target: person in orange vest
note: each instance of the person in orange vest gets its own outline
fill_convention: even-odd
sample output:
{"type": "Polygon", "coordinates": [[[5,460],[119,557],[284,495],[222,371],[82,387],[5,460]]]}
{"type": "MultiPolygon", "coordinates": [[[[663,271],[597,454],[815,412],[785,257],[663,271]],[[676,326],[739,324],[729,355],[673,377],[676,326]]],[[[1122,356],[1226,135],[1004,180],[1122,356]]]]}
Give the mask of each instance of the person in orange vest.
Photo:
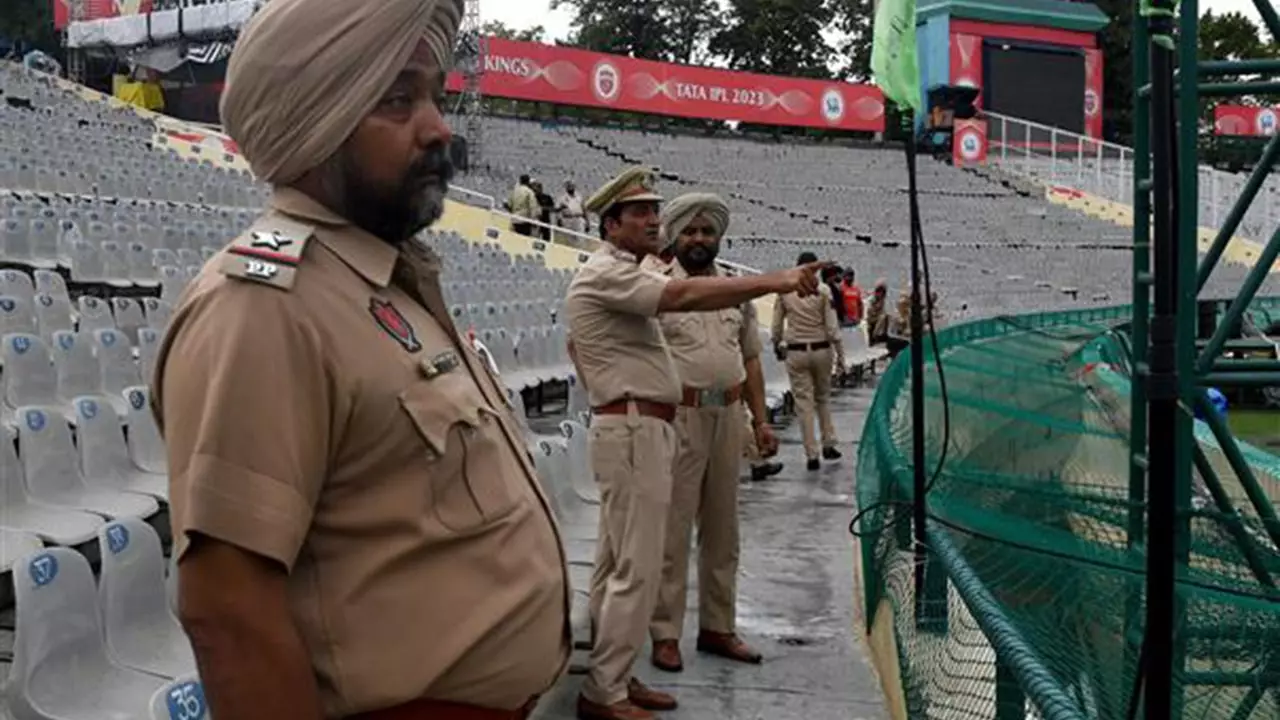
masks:
{"type": "Polygon", "coordinates": [[[860,288],[855,282],[855,272],[851,268],[845,270],[840,288],[845,311],[845,325],[850,326],[855,326],[861,322],[863,315],[863,309],[862,292],[860,288]]]}

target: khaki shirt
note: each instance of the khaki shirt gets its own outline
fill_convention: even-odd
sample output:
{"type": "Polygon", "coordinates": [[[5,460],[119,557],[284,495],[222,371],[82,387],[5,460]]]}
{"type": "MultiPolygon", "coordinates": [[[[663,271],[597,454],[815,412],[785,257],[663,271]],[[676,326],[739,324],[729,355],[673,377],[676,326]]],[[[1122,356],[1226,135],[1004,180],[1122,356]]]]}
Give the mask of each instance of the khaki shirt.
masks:
{"type": "Polygon", "coordinates": [[[538,219],[540,213],[540,208],[536,195],[532,189],[525,185],[517,185],[512,191],[509,199],[510,211],[512,215],[528,220],[538,219]]]}
{"type": "MultiPolygon", "coordinates": [[[[744,382],[746,378],[744,362],[759,356],[761,348],[756,312],[753,303],[749,302],[739,307],[706,312],[664,313],[658,318],[682,383],[692,388],[727,390],[744,382]]],[[[688,273],[678,261],[665,266],[658,260],[650,266],[674,279],[688,278],[688,273]]],[[[720,274],[713,266],[712,276],[720,274]]]]}
{"type": "Polygon", "coordinates": [[[568,289],[564,305],[571,340],[592,407],[598,407],[626,398],[646,399],[655,402],[678,404],[682,398],[682,391],[671,355],[656,317],[662,292],[669,278],[662,274],[641,268],[634,255],[606,243],[577,272],[568,289]]]}
{"type": "Polygon", "coordinates": [[[796,292],[778,296],[774,304],[771,332],[774,344],[813,343],[829,341],[837,345],[840,341],[840,331],[833,305],[830,288],[824,283],[819,285],[819,293],[802,298],[796,292]]]}
{"type": "Polygon", "coordinates": [[[315,226],[289,290],[225,275],[218,270],[227,250],[209,262],[180,298],[158,358],[153,404],[167,442],[175,551],[180,558],[197,532],[277,561],[289,570],[289,598],[295,623],[310,655],[327,719],[392,706],[423,697],[512,709],[550,688],[568,665],[571,594],[560,534],[501,388],[470,345],[460,340],[442,305],[435,254],[418,244],[401,254],[294,190],[281,189],[270,211],[315,226]]]}

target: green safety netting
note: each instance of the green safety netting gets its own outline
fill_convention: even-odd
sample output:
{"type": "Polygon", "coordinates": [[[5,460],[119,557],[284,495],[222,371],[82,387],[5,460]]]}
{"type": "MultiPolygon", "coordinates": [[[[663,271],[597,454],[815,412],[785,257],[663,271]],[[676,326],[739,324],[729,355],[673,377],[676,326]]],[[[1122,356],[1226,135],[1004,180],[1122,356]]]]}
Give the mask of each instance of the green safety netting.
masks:
{"type": "MultiPolygon", "coordinates": [[[[1142,504],[1131,502],[1129,482],[1128,306],[982,320],[937,331],[946,383],[951,434],[945,464],[928,491],[928,550],[921,581],[916,578],[910,518],[912,496],[909,353],[901,354],[882,377],[861,438],[857,475],[863,601],[871,647],[895,713],[912,718],[1126,718],[1144,624],[1145,557],[1140,540],[1131,548],[1129,528],[1143,526],[1142,504]]],[[[1280,578],[1280,548],[1207,429],[1197,421],[1196,437],[1232,508],[1225,510],[1199,471],[1194,478],[1189,560],[1181,576],[1179,595],[1185,602],[1184,659],[1176,679],[1185,688],[1182,718],[1280,719],[1280,603],[1258,574],[1280,578]]],[[[942,451],[944,417],[938,375],[931,350],[926,359],[926,451],[931,475],[942,451]]],[[[1280,465],[1271,454],[1244,446],[1243,453],[1271,503],[1280,505],[1280,465]]],[[[1267,299],[1250,310],[1280,318],[1280,304],[1267,299]]]]}

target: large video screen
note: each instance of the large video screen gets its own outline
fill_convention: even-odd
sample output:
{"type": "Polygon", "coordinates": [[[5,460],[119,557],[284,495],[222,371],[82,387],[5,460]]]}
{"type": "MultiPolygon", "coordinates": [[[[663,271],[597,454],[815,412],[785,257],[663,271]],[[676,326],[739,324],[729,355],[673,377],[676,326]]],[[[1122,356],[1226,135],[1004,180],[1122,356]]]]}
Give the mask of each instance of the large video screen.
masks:
{"type": "Polygon", "coordinates": [[[1084,133],[1085,62],[1082,51],[1035,46],[990,39],[984,42],[983,57],[984,62],[983,105],[985,109],[1008,116],[1032,121],[1078,133],[1084,133]]]}

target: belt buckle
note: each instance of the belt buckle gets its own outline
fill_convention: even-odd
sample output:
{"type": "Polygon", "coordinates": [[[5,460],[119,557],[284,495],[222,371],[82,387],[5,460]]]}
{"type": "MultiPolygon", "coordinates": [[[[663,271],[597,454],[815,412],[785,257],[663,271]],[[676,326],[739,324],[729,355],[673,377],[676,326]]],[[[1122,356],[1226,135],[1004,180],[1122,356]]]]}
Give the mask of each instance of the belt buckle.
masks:
{"type": "Polygon", "coordinates": [[[704,388],[698,390],[698,407],[725,407],[725,402],[726,392],[722,390],[713,388],[704,388]]]}

